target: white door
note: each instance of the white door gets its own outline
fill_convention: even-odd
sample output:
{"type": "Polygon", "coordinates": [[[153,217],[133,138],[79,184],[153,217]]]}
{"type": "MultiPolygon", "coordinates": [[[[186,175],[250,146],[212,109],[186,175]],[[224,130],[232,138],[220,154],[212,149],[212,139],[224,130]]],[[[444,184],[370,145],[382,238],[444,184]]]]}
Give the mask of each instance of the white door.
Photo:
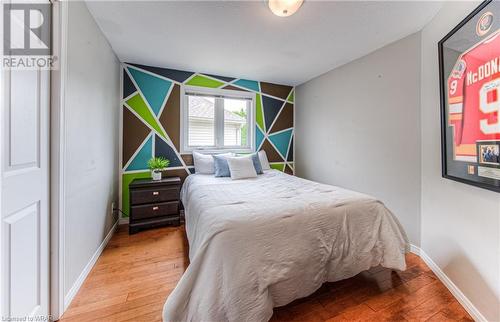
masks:
{"type": "Polygon", "coordinates": [[[49,301],[49,237],[48,172],[49,108],[50,72],[45,70],[1,70],[0,102],[1,106],[0,124],[1,128],[1,212],[0,249],[1,268],[0,281],[0,317],[22,317],[48,315],[49,301]]]}

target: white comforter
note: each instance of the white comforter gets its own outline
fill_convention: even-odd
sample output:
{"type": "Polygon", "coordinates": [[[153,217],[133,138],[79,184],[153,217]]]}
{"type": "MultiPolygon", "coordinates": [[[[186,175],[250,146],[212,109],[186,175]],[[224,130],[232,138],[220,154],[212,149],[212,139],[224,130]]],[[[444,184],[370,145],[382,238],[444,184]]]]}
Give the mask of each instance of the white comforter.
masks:
{"type": "Polygon", "coordinates": [[[187,235],[190,247],[190,265],[164,305],[163,316],[164,321],[268,321],[272,315],[272,309],[313,293],[326,281],[335,281],[351,277],[366,269],[378,265],[399,270],[406,269],[404,254],[409,250],[409,244],[405,233],[398,221],[383,203],[370,196],[332,186],[320,184],[271,170],[255,179],[235,180],[204,175],[190,175],[182,188],[182,200],[185,206],[187,235]]]}

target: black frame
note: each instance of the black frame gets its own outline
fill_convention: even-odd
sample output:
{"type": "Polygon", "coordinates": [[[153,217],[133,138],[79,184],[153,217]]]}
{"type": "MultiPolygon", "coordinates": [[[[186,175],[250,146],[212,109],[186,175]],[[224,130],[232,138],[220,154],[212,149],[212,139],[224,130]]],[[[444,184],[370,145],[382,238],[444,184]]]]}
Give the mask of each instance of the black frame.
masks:
{"type": "Polygon", "coordinates": [[[447,156],[446,133],[447,126],[446,99],[446,87],[445,83],[446,79],[444,72],[443,43],[447,40],[478,14],[482,10],[494,0],[486,0],[475,9],[444,37],[438,42],[439,71],[440,93],[441,130],[441,153],[442,173],[442,177],[448,179],[474,186],[493,191],[500,192],[500,186],[496,186],[481,182],[477,182],[454,176],[448,174],[447,170],[447,156]]]}

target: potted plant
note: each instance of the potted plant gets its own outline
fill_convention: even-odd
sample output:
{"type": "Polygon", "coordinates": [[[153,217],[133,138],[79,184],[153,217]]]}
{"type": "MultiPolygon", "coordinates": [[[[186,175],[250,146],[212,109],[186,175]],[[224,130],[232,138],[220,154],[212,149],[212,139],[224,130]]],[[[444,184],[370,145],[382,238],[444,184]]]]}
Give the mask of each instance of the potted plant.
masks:
{"type": "Polygon", "coordinates": [[[153,180],[161,180],[162,178],[162,171],[166,170],[170,162],[169,160],[162,157],[152,157],[148,162],[148,166],[151,171],[153,180]]]}

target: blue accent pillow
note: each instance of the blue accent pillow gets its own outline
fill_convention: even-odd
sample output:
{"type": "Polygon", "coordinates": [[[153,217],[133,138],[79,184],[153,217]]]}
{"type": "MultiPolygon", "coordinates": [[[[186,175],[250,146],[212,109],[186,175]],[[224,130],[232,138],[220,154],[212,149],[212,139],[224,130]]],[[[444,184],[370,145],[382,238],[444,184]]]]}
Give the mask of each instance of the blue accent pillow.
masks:
{"type": "Polygon", "coordinates": [[[230,177],[230,171],[229,166],[227,160],[225,156],[221,156],[215,155],[213,157],[214,159],[215,177],[230,177]]]}
{"type": "Polygon", "coordinates": [[[252,161],[257,174],[263,174],[262,166],[259,157],[258,152],[252,154],[252,161]]]}

